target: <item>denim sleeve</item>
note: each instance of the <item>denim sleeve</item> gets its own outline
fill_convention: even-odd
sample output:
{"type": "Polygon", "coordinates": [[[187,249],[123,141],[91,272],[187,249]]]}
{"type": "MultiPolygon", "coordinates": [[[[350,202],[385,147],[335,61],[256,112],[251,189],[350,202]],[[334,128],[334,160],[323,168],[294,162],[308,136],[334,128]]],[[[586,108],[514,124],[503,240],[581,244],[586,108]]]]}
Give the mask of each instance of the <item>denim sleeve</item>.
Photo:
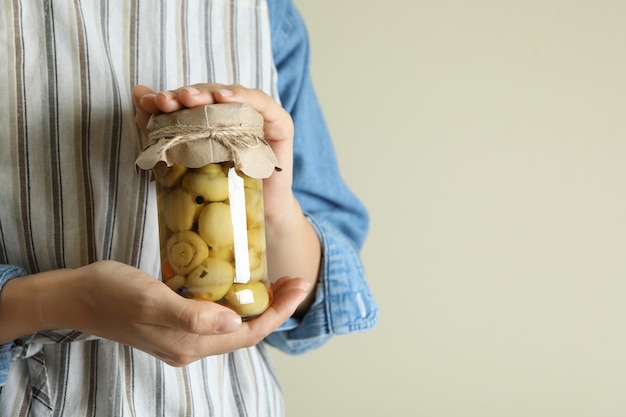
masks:
{"type": "MultiPolygon", "coordinates": [[[[0,346],[0,387],[6,383],[11,359],[11,350],[13,343],[9,342],[0,346]]],[[[9,265],[0,265],[0,291],[5,283],[14,278],[26,275],[26,272],[21,268],[9,265]]]]}
{"type": "Polygon", "coordinates": [[[378,308],[367,283],[359,255],[369,228],[369,217],[365,208],[344,182],[340,174],[334,148],[309,74],[309,41],[304,22],[291,0],[269,0],[269,5],[274,59],[278,74],[278,89],[282,105],[292,116],[295,128],[294,139],[294,192],[304,211],[320,238],[323,252],[320,276],[315,302],[306,315],[298,320],[292,318],[266,339],[272,345],[287,353],[299,354],[320,346],[332,336],[365,330],[374,326],[378,319],[378,308]]]}

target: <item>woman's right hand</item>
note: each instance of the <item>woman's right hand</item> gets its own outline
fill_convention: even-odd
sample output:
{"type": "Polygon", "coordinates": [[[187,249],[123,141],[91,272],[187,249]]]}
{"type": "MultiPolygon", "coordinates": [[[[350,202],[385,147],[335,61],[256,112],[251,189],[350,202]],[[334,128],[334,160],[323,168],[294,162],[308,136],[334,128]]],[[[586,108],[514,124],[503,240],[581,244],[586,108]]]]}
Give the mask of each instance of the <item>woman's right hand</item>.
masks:
{"type": "Polygon", "coordinates": [[[174,366],[182,366],[204,357],[255,345],[290,317],[307,294],[309,284],[302,278],[284,278],[273,284],[273,302],[266,312],[254,319],[244,322],[231,310],[216,303],[187,299],[177,294],[160,281],[137,269],[115,261],[100,261],[75,270],[67,269],[47,272],[14,279],[6,283],[0,295],[0,344],[27,334],[50,329],[73,329],[118,342],[146,352],[174,366]]]}

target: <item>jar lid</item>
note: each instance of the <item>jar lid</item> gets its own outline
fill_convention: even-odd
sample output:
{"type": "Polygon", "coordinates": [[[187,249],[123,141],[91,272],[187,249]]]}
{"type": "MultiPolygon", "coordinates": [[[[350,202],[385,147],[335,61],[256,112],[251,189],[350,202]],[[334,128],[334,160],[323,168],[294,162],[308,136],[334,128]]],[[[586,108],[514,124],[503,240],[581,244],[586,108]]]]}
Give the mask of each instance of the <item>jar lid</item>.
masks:
{"type": "Polygon", "coordinates": [[[137,167],[146,170],[152,169],[159,162],[165,162],[167,166],[180,165],[190,168],[198,168],[208,164],[230,161],[234,162],[236,168],[252,178],[267,178],[276,170],[281,170],[277,165],[277,158],[264,137],[263,126],[264,121],[262,115],[246,104],[234,103],[221,103],[152,116],[148,123],[149,137],[149,145],[142,150],[135,162],[137,167]]]}

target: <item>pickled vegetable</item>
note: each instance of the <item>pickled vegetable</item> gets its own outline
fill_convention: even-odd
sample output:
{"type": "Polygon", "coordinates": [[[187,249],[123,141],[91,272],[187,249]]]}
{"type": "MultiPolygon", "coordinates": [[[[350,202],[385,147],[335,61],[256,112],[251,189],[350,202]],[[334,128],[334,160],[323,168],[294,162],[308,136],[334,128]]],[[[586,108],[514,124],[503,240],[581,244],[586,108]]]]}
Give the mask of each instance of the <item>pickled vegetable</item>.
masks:
{"type": "Polygon", "coordinates": [[[262,181],[237,173],[242,179],[243,188],[238,197],[244,201],[237,206],[231,198],[228,173],[233,164],[227,162],[220,164],[212,163],[196,169],[180,168],[175,165],[167,169],[160,168],[157,182],[163,269],[163,281],[173,290],[189,298],[218,302],[228,306],[244,317],[256,316],[266,309],[270,301],[270,294],[267,273],[262,181]],[[245,216],[233,216],[233,207],[245,208],[245,216]],[[246,223],[235,228],[234,221],[246,223]],[[240,243],[239,250],[235,250],[236,240],[240,243]],[[246,236],[237,236],[235,230],[239,231],[246,236]]]}

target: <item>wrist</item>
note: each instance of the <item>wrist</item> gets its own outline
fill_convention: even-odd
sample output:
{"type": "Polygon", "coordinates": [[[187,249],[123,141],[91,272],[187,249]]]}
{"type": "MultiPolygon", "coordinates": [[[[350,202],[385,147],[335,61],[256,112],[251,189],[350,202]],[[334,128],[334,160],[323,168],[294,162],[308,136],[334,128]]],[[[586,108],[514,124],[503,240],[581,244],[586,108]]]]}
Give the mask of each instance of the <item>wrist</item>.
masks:
{"type": "Polygon", "coordinates": [[[5,284],[0,294],[0,343],[5,343],[23,336],[45,330],[60,328],[56,324],[61,322],[60,311],[69,309],[66,300],[64,300],[65,294],[71,293],[72,270],[64,269],[30,275],[13,279],[5,284]]]}
{"type": "Polygon", "coordinates": [[[307,227],[308,221],[305,216],[297,199],[293,196],[280,204],[280,211],[275,211],[270,213],[266,210],[265,220],[266,234],[268,241],[272,241],[284,239],[290,239],[295,235],[296,237],[303,227],[307,227]]]}
{"type": "Polygon", "coordinates": [[[293,198],[291,205],[287,205],[281,216],[266,217],[266,227],[268,270],[270,280],[274,281],[284,276],[299,277],[304,278],[312,285],[308,298],[299,306],[297,314],[304,312],[313,301],[320,268],[321,256],[321,244],[316,231],[304,214],[297,200],[293,198]]]}

